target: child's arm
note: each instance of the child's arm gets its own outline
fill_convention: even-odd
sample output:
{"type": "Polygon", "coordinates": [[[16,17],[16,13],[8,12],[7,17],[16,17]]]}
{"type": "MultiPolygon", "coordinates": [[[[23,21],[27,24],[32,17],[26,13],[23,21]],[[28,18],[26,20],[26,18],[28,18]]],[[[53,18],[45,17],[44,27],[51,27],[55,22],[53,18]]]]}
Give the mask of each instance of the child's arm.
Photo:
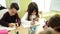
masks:
{"type": "Polygon", "coordinates": [[[36,21],[35,20],[35,25],[38,26],[40,25],[40,23],[36,21]]]}
{"type": "Polygon", "coordinates": [[[31,22],[31,26],[29,27],[34,27],[35,23],[33,22],[31,22]]]}
{"type": "Polygon", "coordinates": [[[16,15],[16,19],[17,17],[16,22],[16,24],[17,22],[19,27],[21,24],[21,20],[18,15],[17,13],[16,15]]]}
{"type": "Polygon", "coordinates": [[[26,27],[30,27],[31,21],[28,21],[27,19],[28,13],[25,13],[21,20],[23,26],[26,27]]]}
{"type": "Polygon", "coordinates": [[[8,27],[10,25],[8,24],[10,23],[6,22],[5,21],[7,14],[5,13],[1,19],[0,21],[0,25],[8,27]]]}

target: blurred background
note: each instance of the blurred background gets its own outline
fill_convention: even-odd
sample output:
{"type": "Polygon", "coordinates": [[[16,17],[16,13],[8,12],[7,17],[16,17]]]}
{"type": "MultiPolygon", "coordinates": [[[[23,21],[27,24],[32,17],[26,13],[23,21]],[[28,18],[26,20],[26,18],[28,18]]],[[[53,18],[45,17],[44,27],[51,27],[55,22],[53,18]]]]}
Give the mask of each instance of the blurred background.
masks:
{"type": "Polygon", "coordinates": [[[0,5],[5,6],[3,7],[9,8],[11,3],[14,2],[18,3],[18,4],[20,8],[20,11],[19,9],[18,13],[21,19],[25,13],[30,2],[36,2],[38,6],[39,10],[39,12],[42,12],[43,14],[42,18],[43,17],[47,19],[47,20],[52,16],[56,14],[60,14],[60,0],[0,0],[0,5]]]}

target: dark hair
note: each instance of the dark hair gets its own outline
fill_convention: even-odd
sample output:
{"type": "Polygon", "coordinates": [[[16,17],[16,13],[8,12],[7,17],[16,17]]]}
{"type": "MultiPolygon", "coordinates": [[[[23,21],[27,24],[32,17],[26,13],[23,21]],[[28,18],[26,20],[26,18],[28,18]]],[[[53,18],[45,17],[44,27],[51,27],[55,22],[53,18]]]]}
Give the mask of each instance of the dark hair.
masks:
{"type": "Polygon", "coordinates": [[[28,15],[27,20],[31,21],[30,20],[30,17],[33,11],[36,10],[36,16],[40,16],[38,14],[38,7],[36,3],[35,2],[31,2],[28,6],[27,12],[28,10],[28,15]]]}
{"type": "Polygon", "coordinates": [[[10,9],[15,8],[17,10],[19,10],[19,7],[17,3],[13,3],[10,5],[10,9]]]}
{"type": "Polygon", "coordinates": [[[48,24],[48,26],[52,27],[52,28],[60,26],[60,15],[57,14],[53,16],[49,19],[48,24]]]}

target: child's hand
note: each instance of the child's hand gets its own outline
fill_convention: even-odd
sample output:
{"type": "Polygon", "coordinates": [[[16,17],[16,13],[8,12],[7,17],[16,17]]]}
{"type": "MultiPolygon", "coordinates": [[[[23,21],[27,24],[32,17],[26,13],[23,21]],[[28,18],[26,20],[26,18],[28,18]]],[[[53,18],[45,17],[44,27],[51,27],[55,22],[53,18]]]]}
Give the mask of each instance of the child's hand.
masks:
{"type": "Polygon", "coordinates": [[[31,21],[31,25],[34,25],[36,23],[32,22],[31,21]]]}
{"type": "Polygon", "coordinates": [[[12,27],[16,25],[13,23],[9,23],[9,27],[12,27]]]}
{"type": "Polygon", "coordinates": [[[48,27],[49,26],[45,25],[43,26],[44,30],[48,28],[48,27]]]}
{"type": "Polygon", "coordinates": [[[35,23],[31,22],[31,27],[33,27],[35,23]]]}

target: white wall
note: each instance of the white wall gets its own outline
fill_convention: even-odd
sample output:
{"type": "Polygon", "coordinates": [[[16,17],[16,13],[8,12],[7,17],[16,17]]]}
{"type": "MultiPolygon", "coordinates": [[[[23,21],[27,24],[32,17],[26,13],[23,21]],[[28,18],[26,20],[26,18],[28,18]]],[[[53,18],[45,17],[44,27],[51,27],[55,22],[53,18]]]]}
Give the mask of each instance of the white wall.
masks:
{"type": "Polygon", "coordinates": [[[36,2],[38,6],[39,10],[40,11],[44,11],[44,0],[32,0],[32,2],[36,2]]]}
{"type": "Polygon", "coordinates": [[[50,10],[50,8],[51,0],[45,0],[45,6],[44,9],[45,7],[44,11],[46,12],[49,12],[50,10]]]}
{"type": "Polygon", "coordinates": [[[0,4],[5,7],[6,7],[6,0],[0,0],[0,4]]]}
{"type": "Polygon", "coordinates": [[[51,8],[49,9],[53,10],[60,11],[60,0],[51,0],[51,8]]]}

